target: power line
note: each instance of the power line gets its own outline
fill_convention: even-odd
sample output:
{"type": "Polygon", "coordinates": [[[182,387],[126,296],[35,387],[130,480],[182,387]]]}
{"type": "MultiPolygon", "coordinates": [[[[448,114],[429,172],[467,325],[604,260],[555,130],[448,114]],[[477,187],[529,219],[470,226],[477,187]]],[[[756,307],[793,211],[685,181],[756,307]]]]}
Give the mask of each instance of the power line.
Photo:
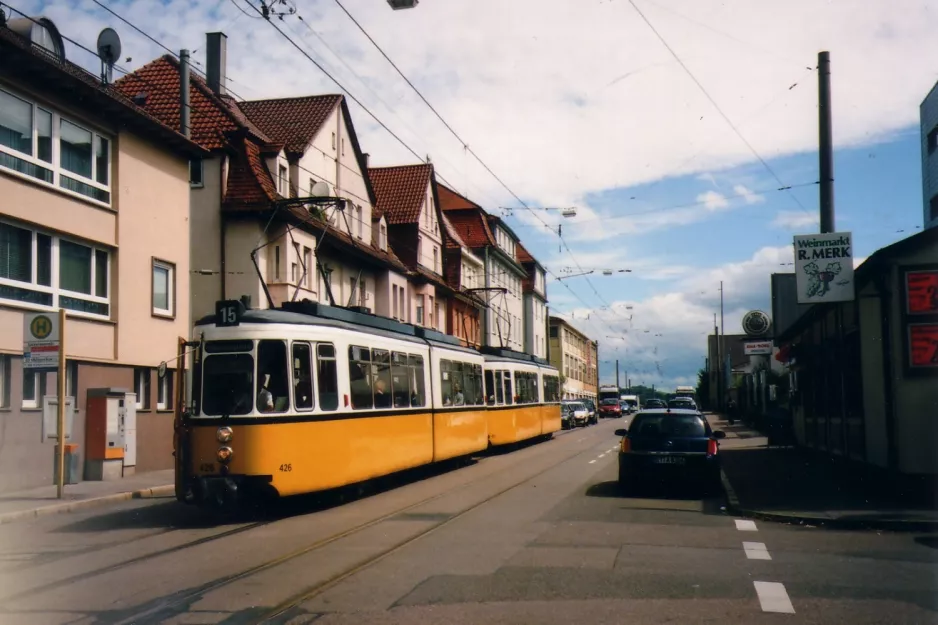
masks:
{"type": "MultiPolygon", "coordinates": [[[[746,146],[782,188],[786,186],[775,172],[742,134],[737,127],[729,118],[702,84],[654,26],[637,6],[634,0],[628,0],[629,3],[691,79],[737,136],[746,146]]],[[[789,195],[803,212],[808,212],[802,203],[789,190],[789,195]]]]}

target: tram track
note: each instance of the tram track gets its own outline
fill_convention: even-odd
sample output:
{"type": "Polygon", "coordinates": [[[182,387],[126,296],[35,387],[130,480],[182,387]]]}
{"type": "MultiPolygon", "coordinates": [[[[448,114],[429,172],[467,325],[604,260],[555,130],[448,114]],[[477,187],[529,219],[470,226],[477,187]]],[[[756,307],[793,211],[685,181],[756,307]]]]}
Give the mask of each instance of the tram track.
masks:
{"type": "MultiPolygon", "coordinates": [[[[388,512],[342,531],[320,539],[248,568],[166,598],[152,602],[146,609],[123,613],[113,622],[122,625],[138,625],[163,622],[180,614],[180,609],[190,605],[211,593],[290,562],[432,502],[454,494],[454,489],[448,489],[422,498],[403,507],[397,507],[388,512]]],[[[323,581],[309,587],[283,601],[258,618],[258,622],[264,622],[274,619],[347,578],[369,567],[427,535],[453,522],[501,495],[538,477],[542,471],[535,471],[523,479],[515,481],[448,518],[424,530],[381,551],[375,555],[323,581]]],[[[562,463],[590,451],[588,445],[552,459],[551,465],[562,463]]],[[[459,485],[460,490],[492,478],[492,471],[483,473],[459,485]]],[[[540,447],[536,445],[528,449],[540,447]]]]}

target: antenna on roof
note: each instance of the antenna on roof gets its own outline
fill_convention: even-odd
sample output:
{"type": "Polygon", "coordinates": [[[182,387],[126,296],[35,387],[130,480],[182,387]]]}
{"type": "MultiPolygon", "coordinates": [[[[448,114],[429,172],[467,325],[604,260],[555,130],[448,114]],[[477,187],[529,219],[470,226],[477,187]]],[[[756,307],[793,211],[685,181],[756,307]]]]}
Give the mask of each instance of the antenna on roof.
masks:
{"type": "Polygon", "coordinates": [[[101,61],[101,79],[104,84],[109,84],[112,79],[113,67],[121,54],[121,42],[118,33],[110,27],[106,27],[100,33],[97,39],[97,49],[98,55],[101,61]]]}

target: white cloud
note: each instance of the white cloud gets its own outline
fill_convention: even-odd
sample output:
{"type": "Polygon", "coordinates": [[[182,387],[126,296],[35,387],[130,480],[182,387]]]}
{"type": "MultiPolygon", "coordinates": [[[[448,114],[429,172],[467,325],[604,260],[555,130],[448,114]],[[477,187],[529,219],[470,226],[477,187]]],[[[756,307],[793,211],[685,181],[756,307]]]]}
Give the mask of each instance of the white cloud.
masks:
{"type": "Polygon", "coordinates": [[[755,192],[743,185],[738,184],[733,187],[734,193],[743,198],[746,204],[755,204],[765,202],[765,196],[755,192]]]}
{"type": "MultiPolygon", "coordinates": [[[[452,0],[422,3],[414,10],[393,12],[381,0],[348,0],[345,4],[466,142],[522,197],[543,206],[618,186],[626,186],[687,173],[710,172],[756,160],[627,2],[571,3],[565,0],[452,0]]],[[[918,121],[918,103],[934,82],[934,67],[921,51],[929,46],[938,27],[938,14],[925,3],[911,4],[899,12],[886,3],[871,3],[859,12],[850,0],[753,2],[704,0],[683,4],[679,10],[709,29],[653,4],[642,9],[732,121],[765,160],[816,148],[815,73],[817,49],[833,49],[837,147],[877,142],[918,121]]],[[[420,155],[430,154],[444,177],[479,202],[496,206],[513,200],[466,152],[333,3],[296,3],[304,22],[291,15],[276,23],[340,79],[420,155]],[[340,54],[347,68],[322,42],[340,54]]],[[[117,10],[174,50],[189,48],[204,68],[204,33],[221,29],[228,34],[228,59],[233,90],[249,98],[332,92],[339,89],[264,21],[242,15],[233,3],[172,0],[159,4],[139,0],[120,3],[117,10]]],[[[90,3],[23,1],[22,6],[48,15],[69,35],[93,48],[93,35],[105,25],[117,25],[133,68],[165,52],[90,3]]],[[[354,104],[352,109],[360,139],[376,165],[416,160],[354,104]]],[[[70,46],[70,56],[97,72],[97,59],[70,46]]]]}
{"type": "Polygon", "coordinates": [[[721,193],[711,190],[696,196],[696,200],[704,205],[708,210],[713,211],[730,206],[725,195],[721,193]]]}
{"type": "Polygon", "coordinates": [[[801,211],[779,211],[772,223],[773,227],[791,230],[799,230],[816,227],[819,223],[819,215],[801,211]]]}

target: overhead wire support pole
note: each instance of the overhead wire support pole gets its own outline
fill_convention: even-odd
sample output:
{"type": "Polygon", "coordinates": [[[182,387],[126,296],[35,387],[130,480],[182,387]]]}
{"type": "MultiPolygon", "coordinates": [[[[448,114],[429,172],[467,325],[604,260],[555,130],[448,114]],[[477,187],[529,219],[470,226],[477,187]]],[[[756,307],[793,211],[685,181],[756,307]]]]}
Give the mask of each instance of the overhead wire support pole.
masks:
{"type": "Polygon", "coordinates": [[[820,188],[820,233],[831,233],[835,231],[834,195],[833,182],[833,157],[830,64],[830,54],[827,50],[818,53],[818,105],[819,127],[819,166],[820,188]]]}

